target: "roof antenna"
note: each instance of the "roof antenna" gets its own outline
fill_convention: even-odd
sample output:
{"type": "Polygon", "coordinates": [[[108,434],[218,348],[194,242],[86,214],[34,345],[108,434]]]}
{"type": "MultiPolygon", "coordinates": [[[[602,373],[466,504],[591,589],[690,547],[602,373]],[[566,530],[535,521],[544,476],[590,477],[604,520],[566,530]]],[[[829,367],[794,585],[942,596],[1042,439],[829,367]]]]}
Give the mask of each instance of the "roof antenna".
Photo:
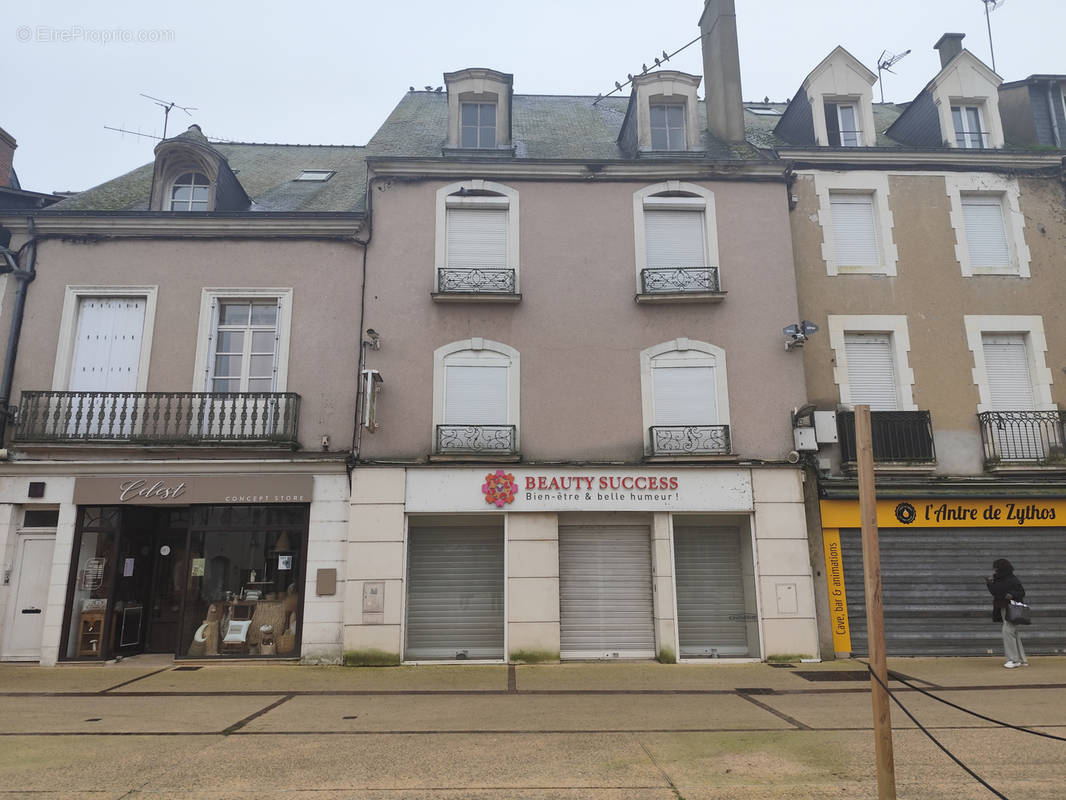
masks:
{"type": "Polygon", "coordinates": [[[889,54],[887,50],[883,50],[877,64],[878,78],[878,82],[880,85],[881,103],[885,103],[884,94],[884,85],[881,79],[881,72],[886,71],[896,75],[896,73],[890,68],[912,52],[909,49],[899,54],[889,54]]]}
{"type": "Polygon", "coordinates": [[[995,72],[996,68],[991,29],[990,22],[990,12],[1002,6],[1007,0],[981,0],[985,5],[986,22],[988,33],[993,72],[995,72]]]}
{"type": "Polygon", "coordinates": [[[165,101],[143,93],[138,93],[145,98],[151,100],[164,109],[164,123],[163,134],[161,138],[165,140],[167,137],[167,129],[169,114],[174,107],[184,111],[187,115],[191,116],[191,111],[198,109],[194,107],[185,107],[178,105],[173,101],[165,101]]]}
{"type": "MultiPolygon", "coordinates": [[[[653,58],[654,67],[649,67],[646,62],[641,64],[642,69],[640,75],[646,75],[650,70],[660,67],[672,57],[678,54],[702,38],[702,35],[679,48],[672,53],[663,50],[660,57],[653,58]]],[[[593,104],[594,105],[604,98],[621,91],[632,82],[634,78],[634,74],[627,74],[627,81],[623,83],[615,81],[615,89],[608,91],[605,95],[601,93],[597,97],[593,104]]]]}

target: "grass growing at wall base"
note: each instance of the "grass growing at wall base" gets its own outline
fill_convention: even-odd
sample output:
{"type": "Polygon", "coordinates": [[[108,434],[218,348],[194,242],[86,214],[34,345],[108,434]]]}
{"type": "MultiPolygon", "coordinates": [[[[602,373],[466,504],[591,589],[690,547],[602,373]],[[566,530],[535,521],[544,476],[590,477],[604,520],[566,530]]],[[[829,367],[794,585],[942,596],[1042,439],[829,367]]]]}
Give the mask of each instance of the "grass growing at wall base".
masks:
{"type": "Polygon", "coordinates": [[[401,662],[399,654],[389,652],[376,649],[362,649],[344,651],[343,660],[344,666],[362,667],[375,666],[398,666],[401,662]]]}
{"type": "Polygon", "coordinates": [[[799,662],[805,659],[811,659],[812,656],[804,654],[774,654],[766,656],[766,661],[770,663],[792,663],[799,662]]]}
{"type": "Polygon", "coordinates": [[[677,662],[675,651],[671,648],[664,647],[660,649],[658,657],[659,662],[665,664],[674,664],[677,662]]]}
{"type": "Polygon", "coordinates": [[[540,650],[516,650],[510,652],[509,661],[515,663],[531,664],[557,662],[561,659],[558,651],[540,650]]]}

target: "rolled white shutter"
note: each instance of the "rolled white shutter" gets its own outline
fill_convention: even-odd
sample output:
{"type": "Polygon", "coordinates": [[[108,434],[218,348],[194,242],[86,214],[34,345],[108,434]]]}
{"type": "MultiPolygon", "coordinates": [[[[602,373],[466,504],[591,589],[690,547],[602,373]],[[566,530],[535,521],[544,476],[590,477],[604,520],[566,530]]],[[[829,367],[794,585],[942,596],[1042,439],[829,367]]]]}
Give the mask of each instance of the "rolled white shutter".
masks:
{"type": "Polygon", "coordinates": [[[652,592],[650,529],[643,526],[588,526],[559,526],[560,610],[561,658],[650,658],[655,656],[652,592]]]}
{"type": "Polygon", "coordinates": [[[1022,411],[1035,410],[1036,406],[1024,334],[1002,334],[982,336],[983,349],[990,397],[990,404],[994,410],[1018,410],[1022,411]]]}
{"type": "Polygon", "coordinates": [[[1009,249],[1004,222],[1002,200],[998,197],[962,197],[962,206],[968,250],[971,264],[974,268],[1009,267],[1011,262],[1009,249]]]}
{"type": "Polygon", "coordinates": [[[407,607],[405,658],[409,660],[438,659],[503,659],[504,625],[503,603],[504,584],[503,533],[495,528],[411,527],[408,539],[407,607]]]}
{"type": "Polygon", "coordinates": [[[647,247],[647,265],[648,269],[665,268],[698,268],[707,266],[703,211],[645,209],[645,232],[647,247]]]}
{"type": "Polygon", "coordinates": [[[718,418],[714,367],[708,366],[688,367],[653,367],[653,382],[654,422],[655,426],[706,425],[717,424],[718,418]]]}
{"type": "Polygon", "coordinates": [[[868,267],[880,266],[881,262],[872,195],[833,195],[830,200],[833,232],[837,264],[841,266],[868,267]]]}
{"type": "Polygon", "coordinates": [[[462,268],[507,268],[508,210],[501,208],[482,209],[477,208],[447,208],[447,266],[462,268]]]}
{"type": "Polygon", "coordinates": [[[897,381],[891,337],[885,334],[845,334],[845,349],[852,405],[869,404],[871,411],[893,411],[899,408],[897,381]]]}
{"type": "Polygon", "coordinates": [[[508,425],[508,368],[504,366],[476,366],[450,365],[446,368],[445,407],[444,424],[508,425]]]}

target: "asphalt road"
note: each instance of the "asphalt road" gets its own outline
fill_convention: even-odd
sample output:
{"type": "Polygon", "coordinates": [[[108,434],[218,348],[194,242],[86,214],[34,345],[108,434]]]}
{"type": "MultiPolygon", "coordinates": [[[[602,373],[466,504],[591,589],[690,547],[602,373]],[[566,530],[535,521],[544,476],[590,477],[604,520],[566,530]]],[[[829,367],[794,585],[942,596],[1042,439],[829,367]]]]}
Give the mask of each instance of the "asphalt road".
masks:
{"type": "MultiPolygon", "coordinates": [[[[112,665],[56,667],[0,665],[0,798],[181,798],[185,800],[244,798],[431,798],[504,800],[582,798],[670,800],[876,797],[869,684],[858,661],[776,667],[764,664],[657,665],[648,663],[369,668],[215,665],[193,668],[151,658],[112,665]]],[[[890,666],[918,688],[989,717],[1066,739],[1066,658],[1046,657],[1024,669],[1004,670],[997,659],[890,659],[890,666]]],[[[1009,800],[1066,798],[1066,742],[1014,730],[962,713],[893,680],[892,691],[939,741],[1009,800]]],[[[894,705],[893,719],[897,790],[899,798],[990,798],[996,796],[960,769],[894,705]]]]}

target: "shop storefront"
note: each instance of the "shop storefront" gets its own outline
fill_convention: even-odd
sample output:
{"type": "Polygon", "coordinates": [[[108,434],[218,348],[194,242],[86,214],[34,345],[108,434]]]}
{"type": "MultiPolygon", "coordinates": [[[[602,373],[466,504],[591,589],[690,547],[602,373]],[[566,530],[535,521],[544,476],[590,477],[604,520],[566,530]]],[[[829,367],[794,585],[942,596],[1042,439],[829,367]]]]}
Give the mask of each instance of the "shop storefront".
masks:
{"type": "MultiPolygon", "coordinates": [[[[1000,626],[991,620],[991,600],[984,581],[997,557],[1010,559],[1034,609],[1034,624],[1023,633],[1027,653],[1066,653],[1066,500],[943,498],[913,498],[878,501],[877,507],[886,647],[889,655],[916,656],[1000,654],[1002,650],[1000,626]]],[[[838,653],[868,654],[859,508],[854,500],[822,500],[821,507],[826,570],[834,646],[838,653]]]]}
{"type": "Polygon", "coordinates": [[[60,654],[63,660],[96,660],[147,652],[195,658],[269,656],[298,657],[312,480],[311,476],[229,477],[212,480],[171,477],[80,478],[75,484],[74,499],[77,510],[60,654]]]}
{"type": "Polygon", "coordinates": [[[439,468],[360,468],[353,479],[348,590],[363,598],[363,607],[345,619],[345,651],[393,651],[404,661],[501,660],[531,655],[564,659],[757,659],[776,652],[818,653],[812,582],[799,471],[791,469],[685,468],[588,469],[443,467],[439,468]]]}

